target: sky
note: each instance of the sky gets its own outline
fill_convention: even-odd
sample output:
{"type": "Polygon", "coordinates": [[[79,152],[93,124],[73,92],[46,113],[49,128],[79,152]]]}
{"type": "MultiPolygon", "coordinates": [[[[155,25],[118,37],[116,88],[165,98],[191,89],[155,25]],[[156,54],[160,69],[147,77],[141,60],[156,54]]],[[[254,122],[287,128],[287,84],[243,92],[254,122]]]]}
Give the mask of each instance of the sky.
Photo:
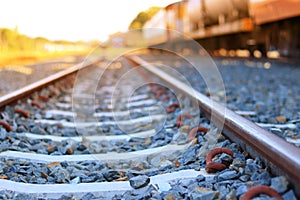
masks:
{"type": "Polygon", "coordinates": [[[103,41],[107,39],[108,35],[120,31],[126,31],[130,23],[140,11],[146,10],[152,6],[159,6],[163,7],[177,0],[0,0],[0,28],[9,28],[13,29],[17,26],[20,33],[25,34],[29,36],[36,37],[40,36],[45,37],[51,40],[63,40],[76,41],[81,40],[85,41],[92,40],[98,40],[103,41]]]}

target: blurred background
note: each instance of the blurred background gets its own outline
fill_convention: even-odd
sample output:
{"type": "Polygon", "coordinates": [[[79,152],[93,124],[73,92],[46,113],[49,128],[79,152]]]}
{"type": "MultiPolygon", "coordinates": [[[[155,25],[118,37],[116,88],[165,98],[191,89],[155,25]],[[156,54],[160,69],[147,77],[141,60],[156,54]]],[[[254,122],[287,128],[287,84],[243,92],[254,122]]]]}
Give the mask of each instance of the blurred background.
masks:
{"type": "Polygon", "coordinates": [[[88,0],[7,0],[1,1],[0,10],[0,95],[16,89],[50,75],[56,72],[70,67],[86,59],[92,59],[100,56],[104,57],[118,55],[133,49],[142,48],[149,52],[154,49],[169,49],[186,54],[203,55],[209,55],[215,57],[236,57],[266,59],[299,59],[300,53],[300,0],[178,0],[112,0],[108,1],[88,0]],[[193,48],[190,42],[196,41],[204,48],[193,48]]]}
{"type": "Polygon", "coordinates": [[[66,0],[62,1],[58,0],[46,0],[42,1],[36,0],[9,0],[5,1],[1,1],[0,12],[0,67],[4,67],[9,65],[28,64],[43,60],[64,56],[85,54],[94,47],[106,41],[120,32],[124,32],[129,29],[141,28],[144,23],[162,7],[174,2],[174,0],[156,0],[152,1],[140,0],[112,0],[108,1],[86,0],[66,0]]]}

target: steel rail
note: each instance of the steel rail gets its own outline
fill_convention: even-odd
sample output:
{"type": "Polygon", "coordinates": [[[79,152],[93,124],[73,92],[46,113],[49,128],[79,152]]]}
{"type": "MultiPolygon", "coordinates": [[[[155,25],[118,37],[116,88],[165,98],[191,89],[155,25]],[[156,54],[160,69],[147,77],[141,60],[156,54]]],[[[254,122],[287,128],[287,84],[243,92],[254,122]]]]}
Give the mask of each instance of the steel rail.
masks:
{"type": "Polygon", "coordinates": [[[0,97],[0,110],[4,110],[5,106],[14,104],[18,102],[18,101],[27,97],[36,91],[38,91],[47,86],[52,84],[53,83],[79,71],[80,69],[91,66],[93,64],[98,62],[103,59],[102,58],[91,61],[84,61],[75,65],[72,67],[49,76],[45,78],[19,89],[8,94],[0,97]]]}
{"type": "Polygon", "coordinates": [[[216,120],[221,123],[225,118],[223,133],[231,140],[237,143],[253,157],[260,156],[266,164],[270,165],[273,173],[280,175],[281,174],[287,175],[287,177],[292,184],[292,186],[298,197],[300,197],[300,149],[262,128],[256,124],[250,121],[209,98],[183,83],[175,79],[168,74],[157,68],[152,64],[149,63],[137,56],[136,55],[126,56],[126,58],[135,64],[141,66],[148,71],[154,74],[164,81],[166,84],[170,85],[173,89],[177,90],[198,101],[200,109],[207,115],[210,116],[213,114],[216,120]],[[225,117],[223,112],[222,112],[225,108],[225,117]]]}

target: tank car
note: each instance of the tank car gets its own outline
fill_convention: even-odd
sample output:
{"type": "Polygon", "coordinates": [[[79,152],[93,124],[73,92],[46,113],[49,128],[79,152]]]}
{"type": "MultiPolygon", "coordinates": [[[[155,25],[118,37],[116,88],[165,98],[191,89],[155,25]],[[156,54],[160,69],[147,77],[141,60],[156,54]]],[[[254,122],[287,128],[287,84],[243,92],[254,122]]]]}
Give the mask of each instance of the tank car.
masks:
{"type": "Polygon", "coordinates": [[[176,30],[196,40],[207,50],[211,52],[215,52],[221,49],[233,50],[244,49],[248,50],[252,56],[256,52],[265,57],[269,51],[277,51],[281,56],[292,57],[296,57],[300,56],[300,42],[299,38],[300,32],[300,0],[201,0],[188,0],[174,3],[166,7],[149,21],[144,26],[148,28],[163,27],[167,30],[154,33],[148,33],[147,38],[154,44],[173,41],[174,43],[178,42],[170,30],[176,30]],[[161,26],[157,26],[153,21],[159,22],[161,26]],[[159,42],[153,38],[161,37],[159,42]]]}

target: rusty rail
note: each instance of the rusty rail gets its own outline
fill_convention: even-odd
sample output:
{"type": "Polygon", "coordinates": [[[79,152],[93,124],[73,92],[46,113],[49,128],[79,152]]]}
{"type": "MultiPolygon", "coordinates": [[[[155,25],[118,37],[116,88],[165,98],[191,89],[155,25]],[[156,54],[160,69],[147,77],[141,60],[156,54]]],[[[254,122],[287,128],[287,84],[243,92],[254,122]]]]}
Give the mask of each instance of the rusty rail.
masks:
{"type": "Polygon", "coordinates": [[[197,100],[201,109],[206,115],[211,116],[213,112],[215,119],[221,122],[225,119],[223,133],[231,140],[237,143],[253,157],[260,156],[266,164],[270,165],[274,174],[283,174],[287,176],[297,194],[296,194],[299,198],[300,194],[300,149],[282,139],[232,111],[226,108],[222,105],[214,101],[202,94],[196,91],[185,84],[175,79],[161,70],[152,65],[151,65],[144,60],[137,56],[126,56],[130,61],[142,67],[160,78],[174,89],[175,89],[197,100]],[[222,110],[225,110],[225,117],[222,110]]]}
{"type": "Polygon", "coordinates": [[[4,109],[6,105],[11,105],[17,103],[18,101],[27,97],[33,93],[40,90],[45,87],[49,85],[70,75],[75,73],[81,69],[92,65],[93,64],[103,59],[102,58],[92,61],[84,61],[78,64],[77,64],[72,67],[60,72],[56,73],[38,81],[19,89],[6,95],[0,97],[0,110],[4,109]]]}

